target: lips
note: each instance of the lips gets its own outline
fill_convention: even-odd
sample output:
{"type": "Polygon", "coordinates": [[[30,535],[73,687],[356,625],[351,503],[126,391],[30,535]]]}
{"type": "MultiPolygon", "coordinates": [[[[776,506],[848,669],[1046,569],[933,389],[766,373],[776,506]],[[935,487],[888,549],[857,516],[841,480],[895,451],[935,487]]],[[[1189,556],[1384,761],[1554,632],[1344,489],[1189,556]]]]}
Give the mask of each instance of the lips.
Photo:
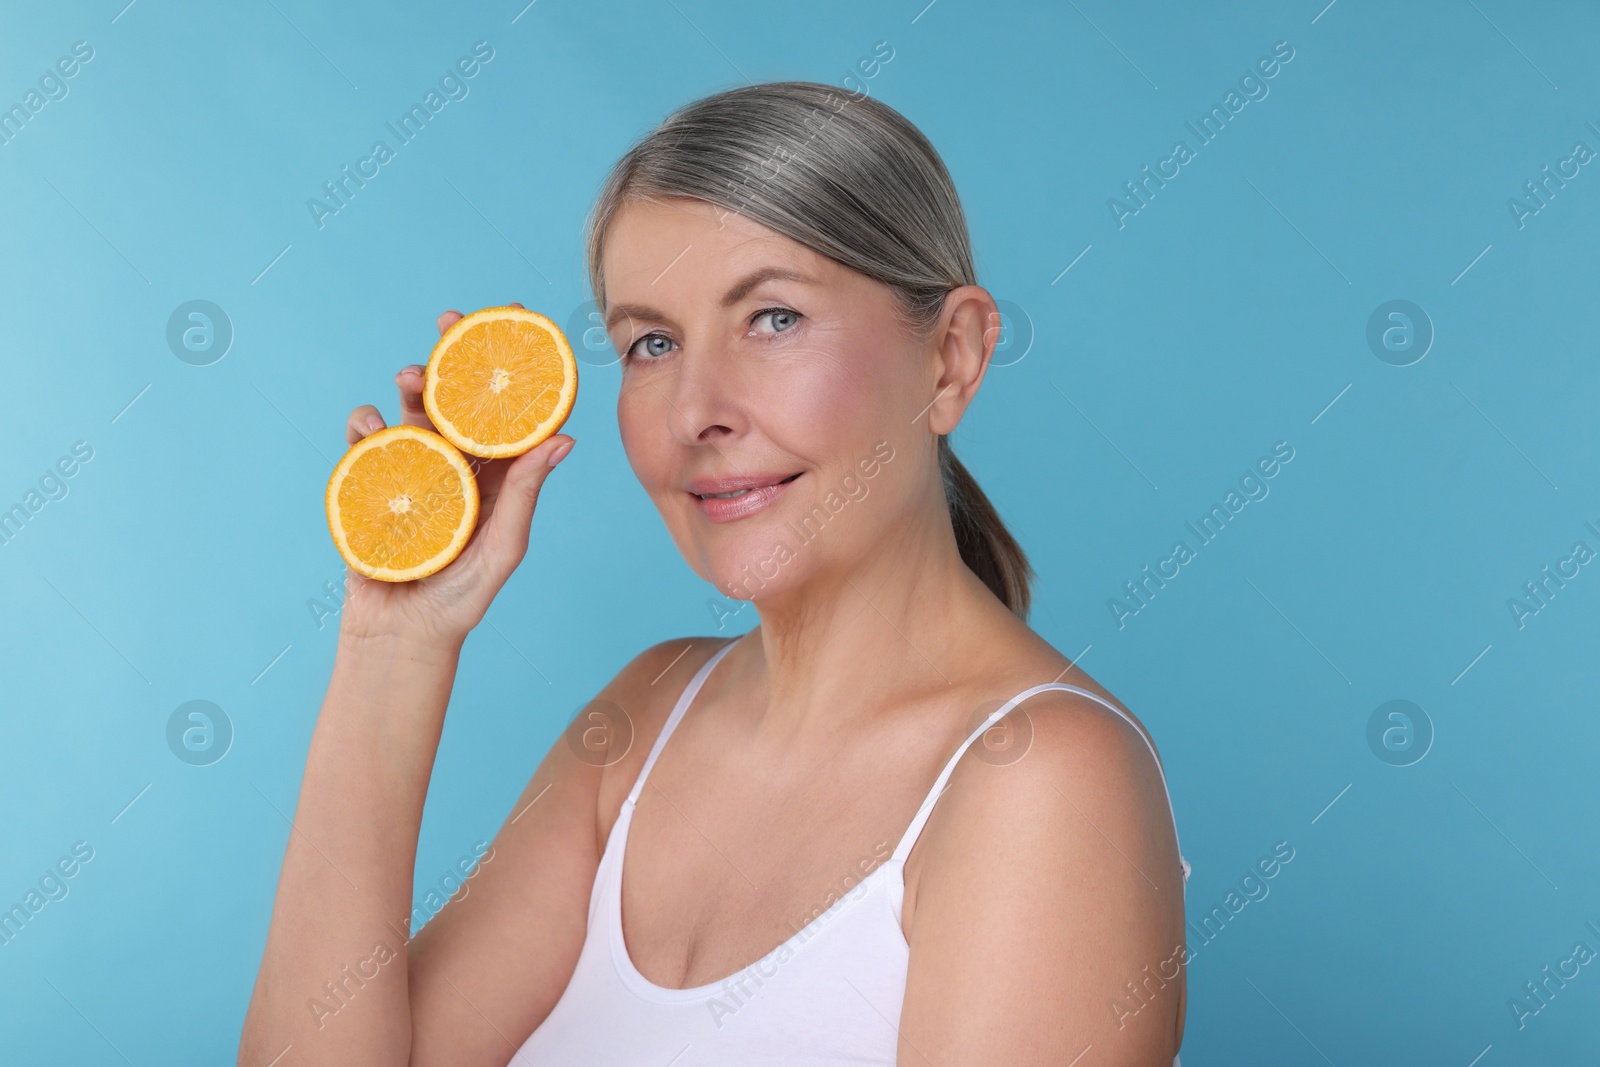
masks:
{"type": "Polygon", "coordinates": [[[715,496],[723,496],[749,490],[764,488],[789,481],[799,476],[798,472],[790,474],[779,473],[747,475],[733,477],[697,479],[687,486],[688,491],[700,497],[715,496]]]}
{"type": "Polygon", "coordinates": [[[694,497],[703,516],[714,522],[727,522],[746,517],[763,509],[784,492],[803,472],[790,474],[777,473],[697,480],[689,484],[688,491],[694,497]]]}

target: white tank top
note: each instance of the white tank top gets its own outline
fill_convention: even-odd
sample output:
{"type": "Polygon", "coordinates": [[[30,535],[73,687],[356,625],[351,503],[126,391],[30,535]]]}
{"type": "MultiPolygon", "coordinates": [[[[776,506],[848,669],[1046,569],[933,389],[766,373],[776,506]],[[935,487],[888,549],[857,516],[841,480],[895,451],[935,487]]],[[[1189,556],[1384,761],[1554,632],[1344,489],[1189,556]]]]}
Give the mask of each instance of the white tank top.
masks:
{"type": "MultiPolygon", "coordinates": [[[[1050,688],[1090,696],[1127,720],[1127,715],[1094,694],[1064,683],[1045,683],[1023,691],[994,711],[956,751],[935,782],[894,852],[830,907],[768,955],[724,979],[682,990],[655,985],[634,967],[624,942],[621,918],[621,872],[628,831],[645,780],[661,750],[713,668],[732,647],[732,641],[707,660],[690,681],[663,726],[611,830],[592,885],[586,936],[574,973],[556,1006],[511,1059],[509,1067],[569,1067],[573,1064],[638,1065],[647,1067],[816,1067],[846,1063],[863,1067],[894,1067],[909,948],[900,924],[904,862],[961,755],[995,722],[1026,698],[1050,688]]],[[[1180,856],[1186,888],[1191,865],[1180,856]]]]}

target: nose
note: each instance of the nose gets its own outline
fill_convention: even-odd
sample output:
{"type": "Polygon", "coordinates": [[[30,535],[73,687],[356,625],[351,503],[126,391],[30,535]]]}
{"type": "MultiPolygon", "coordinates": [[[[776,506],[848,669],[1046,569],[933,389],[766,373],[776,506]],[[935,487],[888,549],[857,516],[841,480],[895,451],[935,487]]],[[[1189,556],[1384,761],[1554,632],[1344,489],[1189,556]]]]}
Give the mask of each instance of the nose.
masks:
{"type": "Polygon", "coordinates": [[[725,352],[715,346],[701,344],[692,348],[686,346],[678,353],[673,375],[661,386],[667,405],[666,416],[669,429],[676,441],[687,446],[716,443],[744,432],[746,421],[741,403],[739,383],[725,352]]]}

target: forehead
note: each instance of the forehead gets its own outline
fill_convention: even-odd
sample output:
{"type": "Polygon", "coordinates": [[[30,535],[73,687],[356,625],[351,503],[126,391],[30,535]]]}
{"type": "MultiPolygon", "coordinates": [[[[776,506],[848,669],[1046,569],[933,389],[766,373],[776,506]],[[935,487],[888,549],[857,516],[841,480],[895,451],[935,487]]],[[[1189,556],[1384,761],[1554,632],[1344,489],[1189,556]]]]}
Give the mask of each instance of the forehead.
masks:
{"type": "Polygon", "coordinates": [[[838,281],[839,265],[795,241],[737,213],[699,200],[677,199],[649,201],[629,199],[610,224],[602,251],[602,271],[609,305],[651,295],[665,299],[667,294],[726,281],[744,274],[757,265],[787,266],[822,281],[838,281]]]}

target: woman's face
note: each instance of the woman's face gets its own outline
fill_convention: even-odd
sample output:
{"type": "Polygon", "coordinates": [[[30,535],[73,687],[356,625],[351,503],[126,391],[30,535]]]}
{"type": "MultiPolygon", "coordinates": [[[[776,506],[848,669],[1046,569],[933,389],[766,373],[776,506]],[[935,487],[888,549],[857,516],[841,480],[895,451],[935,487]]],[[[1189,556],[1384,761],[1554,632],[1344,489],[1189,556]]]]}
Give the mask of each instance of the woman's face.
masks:
{"type": "Polygon", "coordinates": [[[622,357],[618,418],[622,441],[634,472],[653,500],[679,550],[697,573],[736,600],[771,596],[885,543],[936,486],[934,440],[925,415],[939,372],[931,350],[914,343],[896,314],[890,289],[738,214],[699,201],[676,199],[661,204],[631,199],[614,220],[603,252],[608,334],[622,357]],[[739,494],[726,499],[704,499],[719,492],[739,494]]]}

